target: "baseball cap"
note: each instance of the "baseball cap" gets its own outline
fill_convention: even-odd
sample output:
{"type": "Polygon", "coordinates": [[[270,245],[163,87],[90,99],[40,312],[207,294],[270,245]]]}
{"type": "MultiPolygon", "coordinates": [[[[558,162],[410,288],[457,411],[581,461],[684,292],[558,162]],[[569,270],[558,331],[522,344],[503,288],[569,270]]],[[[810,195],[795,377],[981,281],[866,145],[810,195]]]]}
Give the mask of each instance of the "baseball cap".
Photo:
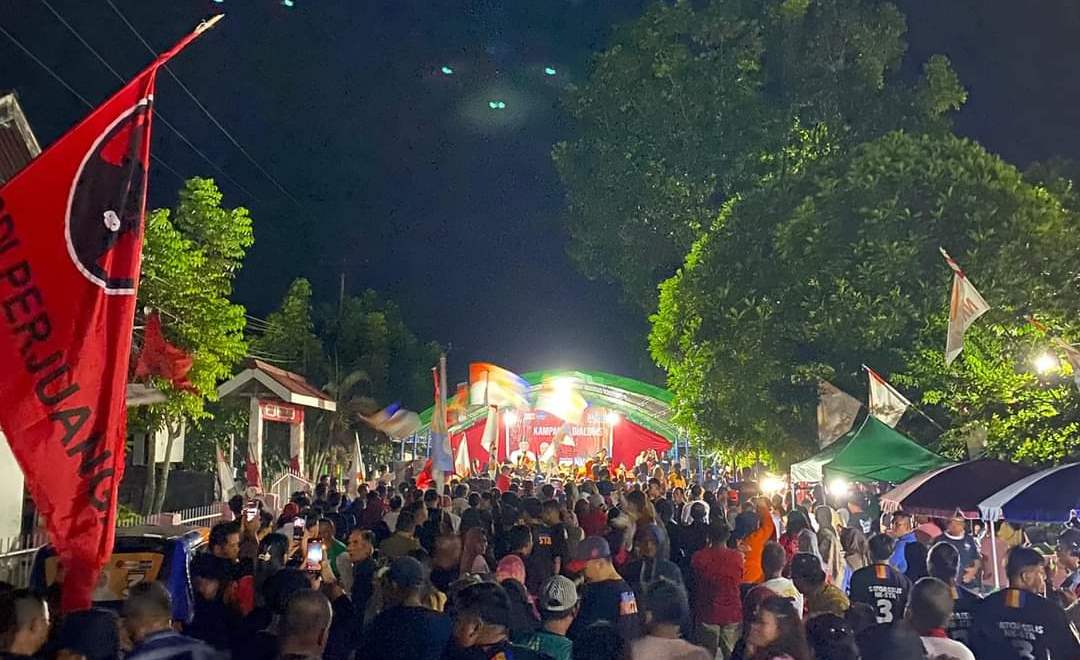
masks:
{"type": "Polygon", "coordinates": [[[588,561],[596,559],[610,559],[611,555],[611,551],[608,543],[603,537],[595,536],[590,536],[579,542],[573,554],[573,558],[567,568],[572,572],[578,572],[582,571],[588,561]]]}
{"type": "Polygon", "coordinates": [[[541,586],[537,601],[538,608],[543,611],[554,613],[560,613],[569,611],[578,603],[577,589],[573,581],[562,575],[556,575],[547,579],[541,586]]]}
{"type": "Polygon", "coordinates": [[[416,559],[409,556],[405,556],[397,559],[392,562],[386,574],[387,579],[392,583],[402,588],[409,589],[417,587],[423,583],[425,578],[423,565],[416,559]]]}

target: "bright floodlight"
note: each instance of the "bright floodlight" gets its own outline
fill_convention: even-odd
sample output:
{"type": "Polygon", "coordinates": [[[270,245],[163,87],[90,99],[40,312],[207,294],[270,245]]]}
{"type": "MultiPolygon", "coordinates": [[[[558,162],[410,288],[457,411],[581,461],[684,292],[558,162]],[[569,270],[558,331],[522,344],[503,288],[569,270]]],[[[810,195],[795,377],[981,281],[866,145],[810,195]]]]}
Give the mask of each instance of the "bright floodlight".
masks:
{"type": "Polygon", "coordinates": [[[775,494],[781,491],[784,486],[784,482],[781,478],[770,475],[763,478],[760,485],[763,492],[769,495],[775,494]]]}
{"type": "Polygon", "coordinates": [[[609,411],[605,417],[608,425],[613,426],[617,425],[622,421],[622,416],[617,412],[613,411],[609,411]]]}
{"type": "Polygon", "coordinates": [[[835,478],[829,484],[829,492],[834,496],[843,497],[848,495],[850,488],[850,484],[845,480],[841,478],[835,478]]]}
{"type": "Polygon", "coordinates": [[[449,66],[445,65],[443,65],[440,70],[442,74],[447,75],[452,75],[454,72],[453,68],[449,66]]]}
{"type": "Polygon", "coordinates": [[[507,409],[503,414],[505,424],[509,425],[513,425],[517,423],[518,419],[518,415],[515,409],[507,409]]]}
{"type": "Polygon", "coordinates": [[[1034,360],[1034,367],[1037,373],[1041,375],[1047,374],[1057,370],[1059,366],[1058,359],[1054,356],[1045,352],[1038,355],[1034,360]]]}
{"type": "Polygon", "coordinates": [[[553,67],[548,66],[544,68],[544,74],[548,76],[554,76],[557,74],[557,70],[553,67]]]}
{"type": "Polygon", "coordinates": [[[290,8],[294,7],[296,5],[295,4],[294,0],[282,0],[281,4],[285,7],[290,8]]]}
{"type": "Polygon", "coordinates": [[[497,110],[505,109],[506,105],[505,101],[500,100],[496,99],[491,99],[493,100],[489,100],[488,105],[490,109],[497,110]]]}

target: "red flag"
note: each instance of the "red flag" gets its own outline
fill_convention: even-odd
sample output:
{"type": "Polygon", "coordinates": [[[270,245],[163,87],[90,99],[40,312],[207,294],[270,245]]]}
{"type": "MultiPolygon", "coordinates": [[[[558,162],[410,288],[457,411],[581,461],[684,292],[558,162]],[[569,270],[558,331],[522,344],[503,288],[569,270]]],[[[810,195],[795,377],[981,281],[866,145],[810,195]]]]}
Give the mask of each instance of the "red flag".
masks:
{"type": "Polygon", "coordinates": [[[187,377],[193,363],[193,357],[186,352],[168,342],[163,335],[159,313],[153,312],[147,316],[142,349],[138,354],[134,374],[135,379],[157,376],[169,380],[177,389],[193,391],[194,387],[187,377]]]}
{"type": "Polygon", "coordinates": [[[428,458],[424,464],[422,471],[416,476],[416,488],[420,490],[426,490],[429,488],[434,486],[433,467],[433,462],[431,458],[428,458]]]}
{"type": "Polygon", "coordinates": [[[205,29],[200,26],[94,111],[0,189],[0,366],[0,421],[65,570],[62,604],[65,610],[88,608],[102,566],[112,553],[118,488],[123,473],[126,426],[125,394],[140,261],[150,135],[151,103],[157,69],[205,29]]]}

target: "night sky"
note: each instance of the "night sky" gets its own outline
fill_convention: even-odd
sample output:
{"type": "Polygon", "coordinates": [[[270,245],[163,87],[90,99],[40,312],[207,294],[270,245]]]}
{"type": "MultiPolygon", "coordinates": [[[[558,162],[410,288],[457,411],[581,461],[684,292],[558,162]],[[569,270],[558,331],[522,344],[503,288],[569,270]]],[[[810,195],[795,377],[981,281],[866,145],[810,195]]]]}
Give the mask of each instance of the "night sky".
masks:
{"type": "MultiPolygon", "coordinates": [[[[236,299],[264,318],[295,276],[308,276],[322,300],[335,296],[341,271],[351,292],[373,287],[402,305],[408,322],[418,335],[450,346],[451,380],[462,380],[469,360],[490,360],[519,371],[581,367],[655,379],[645,354],[643,314],[621,305],[618,289],[584,279],[565,255],[566,235],[559,220],[564,195],[550,159],[551,145],[574,131],[557,104],[561,87],[585,75],[589,54],[603,48],[612,25],[640,14],[644,0],[297,0],[291,9],[269,0],[112,0],[155,48],[164,49],[209,14],[226,11],[226,19],[173,61],[172,70],[299,203],[291,201],[228,142],[166,73],[159,76],[156,108],[233,180],[229,182],[158,122],[152,151],[184,176],[213,176],[226,194],[226,204],[251,207],[257,237],[238,282],[236,299]],[[501,111],[487,107],[495,99],[507,103],[501,111]]],[[[956,128],[1017,165],[1057,155],[1080,159],[1080,134],[1075,130],[1080,97],[1079,5],[1068,2],[993,0],[899,1],[909,18],[910,61],[917,64],[936,51],[949,55],[970,95],[956,128]]],[[[39,0],[0,0],[0,23],[94,104],[99,103],[120,84],[39,0]]],[[[0,35],[0,89],[15,88],[42,145],[49,144],[86,114],[85,106],[0,35]]],[[[48,0],[125,78],[147,65],[151,55],[103,0],[48,0]]],[[[157,165],[151,172],[151,204],[171,205],[182,181],[157,165]]]]}

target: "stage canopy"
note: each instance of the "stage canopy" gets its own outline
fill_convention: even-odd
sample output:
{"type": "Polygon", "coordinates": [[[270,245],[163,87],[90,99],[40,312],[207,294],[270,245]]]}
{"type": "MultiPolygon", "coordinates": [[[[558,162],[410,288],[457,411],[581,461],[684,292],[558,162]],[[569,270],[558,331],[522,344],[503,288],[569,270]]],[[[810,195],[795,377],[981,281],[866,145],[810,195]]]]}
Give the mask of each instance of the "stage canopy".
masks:
{"type": "Polygon", "coordinates": [[[847,445],[856,432],[849,431],[817,454],[809,458],[791,465],[790,472],[792,482],[818,483],[823,481],[823,467],[834,459],[847,445]]]}
{"type": "Polygon", "coordinates": [[[874,481],[900,483],[918,474],[949,464],[948,460],[934,453],[872,416],[867,416],[859,428],[833,460],[823,466],[824,476],[829,479],[838,478],[865,482],[874,481]]]}
{"type": "MultiPolygon", "coordinates": [[[[508,420],[505,411],[499,415],[499,460],[504,460],[524,442],[529,443],[529,450],[539,455],[546,443],[559,436],[560,429],[568,432],[575,444],[559,446],[560,461],[578,461],[601,448],[608,448],[614,465],[623,464],[630,468],[639,453],[648,449],[656,449],[658,453],[668,451],[680,436],[680,431],[671,420],[670,404],[673,397],[669,391],[637,380],[601,372],[569,371],[536,371],[520,375],[529,385],[529,400],[533,403],[543,384],[550,381],[571,382],[589,405],[581,424],[568,425],[554,415],[536,410],[519,411],[508,420]]],[[[470,459],[486,463],[490,455],[479,445],[486,423],[486,406],[472,406],[450,428],[452,448],[456,451],[463,438],[467,440],[470,459]]],[[[421,435],[429,430],[433,409],[421,413],[421,435]]]]}

